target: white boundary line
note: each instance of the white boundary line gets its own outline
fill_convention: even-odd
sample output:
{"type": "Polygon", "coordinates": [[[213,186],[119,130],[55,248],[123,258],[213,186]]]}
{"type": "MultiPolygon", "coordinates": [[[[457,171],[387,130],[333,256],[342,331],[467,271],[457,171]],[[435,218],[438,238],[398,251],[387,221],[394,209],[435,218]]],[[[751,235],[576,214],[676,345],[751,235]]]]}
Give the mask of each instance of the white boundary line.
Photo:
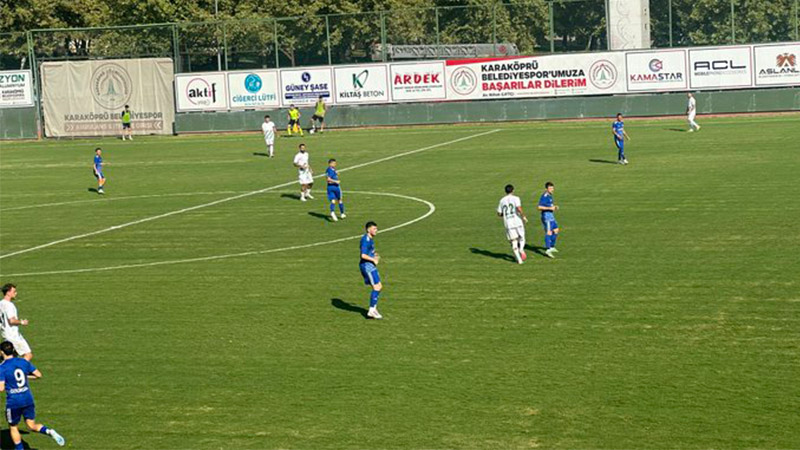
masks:
{"type": "MultiPolygon", "coordinates": [[[[97,235],[164,218],[248,197],[281,188],[296,184],[297,180],[288,182],[232,196],[206,203],[164,213],[86,233],[69,237],[32,247],[0,255],[0,259],[3,259],[53,246],[59,244],[97,235]]],[[[341,169],[340,173],[384,162],[460,142],[495,133],[501,131],[499,128],[436,144],[355,165],[341,169]]],[[[325,174],[321,174],[313,178],[321,178],[325,174]]]]}
{"type": "MultiPolygon", "coordinates": [[[[106,271],[157,266],[209,261],[289,251],[328,245],[361,238],[363,234],[356,235],[325,241],[273,249],[252,251],[175,260],[158,261],[147,263],[131,264],[93,268],[73,269],[51,271],[8,274],[2,274],[3,277],[15,277],[45,275],[68,274],[106,271]]],[[[410,200],[425,204],[428,208],[427,212],[421,216],[406,222],[381,230],[380,234],[385,233],[405,227],[426,219],[434,213],[437,207],[431,202],[415,197],[391,193],[359,191],[344,191],[348,194],[360,194],[392,197],[410,200]]]]}
{"type": "Polygon", "coordinates": [[[178,193],[164,194],[154,194],[134,196],[110,197],[101,198],[90,200],[80,200],[60,202],[39,204],[8,208],[4,209],[0,209],[0,213],[23,210],[76,204],[89,203],[103,203],[113,201],[152,198],[172,197],[191,196],[210,195],[233,194],[241,193],[243,191],[227,191],[205,192],[199,192],[178,193]]]}

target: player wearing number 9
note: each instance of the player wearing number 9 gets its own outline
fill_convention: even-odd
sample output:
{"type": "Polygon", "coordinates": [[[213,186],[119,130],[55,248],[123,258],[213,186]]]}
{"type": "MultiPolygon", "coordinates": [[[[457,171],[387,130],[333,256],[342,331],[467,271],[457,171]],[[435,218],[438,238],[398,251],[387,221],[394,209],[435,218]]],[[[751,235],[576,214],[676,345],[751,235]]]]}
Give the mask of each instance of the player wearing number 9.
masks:
{"type": "Polygon", "coordinates": [[[41,378],[42,374],[32,363],[25,359],[16,356],[14,345],[10,341],[5,341],[0,344],[0,352],[4,361],[0,364],[0,391],[6,391],[6,418],[9,424],[10,434],[15,446],[15,450],[24,448],[18,426],[20,420],[24,417],[27,427],[31,430],[51,437],[60,446],[65,446],[65,439],[53,429],[39,423],[35,422],[35,407],[33,397],[28,384],[29,379],[41,378]]]}

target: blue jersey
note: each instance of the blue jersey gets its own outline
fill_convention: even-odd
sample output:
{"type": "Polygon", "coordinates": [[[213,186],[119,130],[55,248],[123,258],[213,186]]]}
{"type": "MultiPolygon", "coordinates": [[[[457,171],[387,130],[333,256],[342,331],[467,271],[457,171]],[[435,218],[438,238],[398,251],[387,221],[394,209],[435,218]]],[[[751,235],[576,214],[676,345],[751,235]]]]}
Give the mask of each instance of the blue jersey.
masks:
{"type": "MultiPolygon", "coordinates": [[[[326,176],[332,180],[340,181],[339,180],[338,171],[334,168],[329,166],[326,170],[326,176]]],[[[338,186],[340,184],[336,183],[332,183],[328,182],[328,185],[334,186],[338,186]]]]}
{"type": "Polygon", "coordinates": [[[6,393],[6,409],[13,409],[21,408],[34,404],[34,400],[28,384],[28,375],[35,371],[36,367],[24,358],[16,357],[4,361],[0,366],[0,380],[4,381],[6,393]]]}
{"type": "Polygon", "coordinates": [[[617,140],[622,140],[623,138],[623,134],[624,122],[622,121],[614,121],[612,125],[612,129],[614,133],[614,138],[617,140]]]}
{"type": "Polygon", "coordinates": [[[94,158],[94,165],[95,167],[98,172],[102,170],[102,157],[99,155],[95,155],[94,158]]]}
{"type": "MultiPolygon", "coordinates": [[[[539,200],[538,206],[545,207],[551,207],[555,204],[552,196],[549,192],[545,191],[541,196],[539,200]]],[[[542,210],[541,215],[543,220],[553,220],[554,216],[553,211],[549,210],[542,210]]]]}
{"type": "MultiPolygon", "coordinates": [[[[365,255],[375,258],[375,248],[374,239],[371,238],[367,232],[360,240],[360,254],[367,254],[365,255]]],[[[361,259],[359,264],[373,264],[372,262],[362,259],[361,259]]]]}

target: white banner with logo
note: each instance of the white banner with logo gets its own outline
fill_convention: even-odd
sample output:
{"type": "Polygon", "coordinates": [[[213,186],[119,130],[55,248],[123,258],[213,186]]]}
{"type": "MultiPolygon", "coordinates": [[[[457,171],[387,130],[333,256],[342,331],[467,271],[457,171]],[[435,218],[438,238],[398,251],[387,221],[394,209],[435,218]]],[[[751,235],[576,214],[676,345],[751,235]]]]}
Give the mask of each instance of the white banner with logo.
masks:
{"type": "Polygon", "coordinates": [[[227,72],[228,83],[229,107],[232,109],[272,109],[280,106],[279,79],[279,74],[277,70],[262,70],[257,71],[237,72],[227,72]]]}
{"type": "Polygon", "coordinates": [[[144,58],[138,59],[45,62],[41,64],[42,105],[46,136],[97,136],[120,135],[122,128],[121,113],[126,105],[130,106],[132,131],[136,134],[171,134],[174,120],[173,63],[170,58],[144,58]]]}
{"type": "Polygon", "coordinates": [[[320,96],[326,99],[333,98],[332,70],[330,66],[321,68],[287,69],[280,71],[281,80],[282,100],[283,106],[287,106],[294,105],[298,106],[315,104],[320,96]]]}
{"type": "Polygon", "coordinates": [[[445,61],[434,61],[432,62],[408,63],[396,63],[390,65],[390,73],[391,97],[394,102],[417,101],[424,101],[447,100],[447,94],[445,83],[445,61]]]}
{"type": "Polygon", "coordinates": [[[742,47],[730,47],[699,49],[689,49],[690,89],[743,88],[753,86],[752,71],[753,67],[751,50],[751,46],[742,47]]]}
{"type": "Polygon", "coordinates": [[[202,73],[182,74],[176,75],[175,80],[176,105],[178,111],[207,111],[228,110],[228,98],[226,86],[226,77],[225,72],[212,72],[210,73],[202,73]]]}
{"type": "Polygon", "coordinates": [[[510,58],[492,58],[473,60],[447,60],[448,100],[470,99],[517,98],[549,96],[612,94],[626,92],[625,80],[624,53],[619,52],[561,55],[549,55],[534,57],[510,58]]]}
{"type": "Polygon", "coordinates": [[[18,70],[14,71],[0,71],[0,108],[34,106],[32,91],[33,80],[32,75],[30,70],[18,70]]]}
{"type": "Polygon", "coordinates": [[[376,65],[340,66],[334,67],[335,91],[335,102],[339,104],[352,104],[385,103],[389,102],[388,66],[384,64],[376,65]]]}
{"type": "Polygon", "coordinates": [[[626,75],[627,89],[632,92],[643,91],[679,91],[688,89],[688,74],[686,64],[686,51],[681,49],[670,50],[637,52],[626,52],[626,75]]]}
{"type": "Polygon", "coordinates": [[[755,83],[760,86],[785,85],[800,85],[800,43],[793,43],[791,44],[754,46],[755,72],[755,83]]]}

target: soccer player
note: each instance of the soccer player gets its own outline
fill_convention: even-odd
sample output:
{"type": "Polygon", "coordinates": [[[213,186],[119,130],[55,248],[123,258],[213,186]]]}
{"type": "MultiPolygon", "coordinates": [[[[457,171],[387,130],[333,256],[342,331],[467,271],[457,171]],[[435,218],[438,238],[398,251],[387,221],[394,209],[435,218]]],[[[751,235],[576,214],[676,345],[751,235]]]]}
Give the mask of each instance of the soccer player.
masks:
{"type": "Polygon", "coordinates": [[[311,133],[317,132],[316,122],[319,122],[319,131],[321,134],[324,130],[324,119],[327,109],[327,107],[324,101],[324,97],[320,95],[317,102],[316,102],[314,115],[312,115],[311,120],[311,133]]]}
{"type": "Polygon", "coordinates": [[[292,104],[288,112],[288,125],[287,130],[289,135],[292,135],[293,131],[299,133],[301,137],[304,135],[300,123],[301,112],[292,104]]]}
{"type": "Polygon", "coordinates": [[[18,427],[20,420],[24,417],[27,427],[31,430],[51,437],[60,446],[65,446],[65,439],[55,430],[35,421],[35,403],[29,385],[29,379],[42,378],[41,372],[26,359],[16,357],[14,345],[8,341],[3,341],[0,345],[3,361],[0,365],[0,391],[6,391],[6,416],[9,426],[10,435],[16,450],[21,450],[25,448],[18,427]]]}
{"type": "Polygon", "coordinates": [[[618,164],[628,165],[628,162],[625,156],[624,149],[624,138],[630,140],[630,138],[624,129],[623,115],[619,112],[616,116],[616,121],[612,125],[612,130],[616,147],[618,148],[618,164]]]}
{"type": "Polygon", "coordinates": [[[364,280],[365,284],[372,287],[368,312],[366,317],[374,319],[382,319],[382,315],[378,312],[377,307],[379,297],[382,289],[382,285],[377,267],[380,261],[380,257],[375,250],[374,238],[378,230],[376,223],[372,221],[368,221],[365,226],[366,231],[360,242],[360,260],[359,267],[364,280]]]}
{"type": "Polygon", "coordinates": [[[505,195],[500,201],[497,210],[497,215],[503,218],[506,231],[506,235],[511,245],[513,253],[518,263],[521,264],[528,258],[525,252],[525,233],[524,224],[528,221],[522,210],[520,199],[514,193],[514,189],[513,185],[509,184],[505,186],[505,195]]]}
{"type": "Polygon", "coordinates": [[[544,191],[539,200],[538,209],[541,213],[541,219],[544,229],[545,235],[544,240],[546,249],[545,254],[551,258],[555,258],[554,253],[558,252],[555,246],[558,235],[560,230],[554,216],[554,212],[558,210],[558,206],[554,204],[553,194],[555,185],[551,182],[546,182],[544,191]]]}
{"type": "Polygon", "coordinates": [[[132,140],[131,117],[131,112],[129,109],[129,105],[125,105],[124,109],[120,116],[122,123],[122,140],[124,141],[127,135],[129,140],[132,140]]]}
{"type": "Polygon", "coordinates": [[[262,131],[264,135],[265,142],[268,149],[269,158],[274,158],[274,151],[275,129],[276,131],[275,123],[271,121],[270,115],[265,115],[264,120],[262,124],[262,131]]]}
{"type": "Polygon", "coordinates": [[[99,147],[95,149],[95,154],[92,167],[93,169],[93,174],[98,181],[98,186],[97,190],[98,194],[104,194],[104,190],[105,178],[102,170],[103,166],[102,151],[99,147]]]}
{"type": "Polygon", "coordinates": [[[345,209],[342,199],[342,195],[338,171],[336,170],[337,162],[334,158],[328,161],[328,168],[326,169],[327,187],[327,196],[330,203],[330,210],[331,218],[334,222],[338,220],[335,211],[335,207],[338,202],[340,213],[342,219],[346,218],[345,209]]]}
{"type": "Polygon", "coordinates": [[[300,144],[298,153],[295,156],[293,162],[294,166],[298,168],[298,175],[299,183],[301,186],[301,195],[300,200],[305,202],[308,199],[315,199],[311,194],[311,189],[313,186],[313,172],[309,164],[309,155],[304,144],[300,144]]]}
{"type": "Polygon", "coordinates": [[[695,122],[696,112],[696,100],[692,93],[687,93],[688,98],[687,111],[687,117],[690,128],[688,131],[690,132],[699,131],[701,127],[695,122]]]}
{"type": "Polygon", "coordinates": [[[19,326],[28,326],[28,320],[24,319],[19,319],[17,309],[13,302],[17,295],[17,287],[13,284],[9,283],[2,286],[3,299],[0,302],[0,330],[3,339],[12,343],[18,354],[22,356],[28,361],[32,360],[33,355],[30,346],[21,334],[19,330],[19,326]]]}

